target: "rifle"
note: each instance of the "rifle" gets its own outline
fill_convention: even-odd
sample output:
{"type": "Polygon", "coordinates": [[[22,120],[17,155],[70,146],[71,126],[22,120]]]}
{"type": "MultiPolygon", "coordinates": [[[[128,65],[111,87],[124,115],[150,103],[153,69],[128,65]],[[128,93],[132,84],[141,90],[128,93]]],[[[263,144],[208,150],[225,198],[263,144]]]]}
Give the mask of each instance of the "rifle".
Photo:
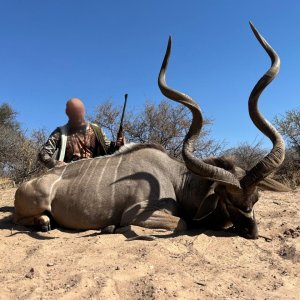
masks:
{"type": "Polygon", "coordinates": [[[125,99],[123,107],[123,109],[121,117],[120,125],[119,130],[117,136],[117,140],[121,137],[123,137],[123,123],[125,111],[126,107],[128,94],[125,94],[125,99]]]}

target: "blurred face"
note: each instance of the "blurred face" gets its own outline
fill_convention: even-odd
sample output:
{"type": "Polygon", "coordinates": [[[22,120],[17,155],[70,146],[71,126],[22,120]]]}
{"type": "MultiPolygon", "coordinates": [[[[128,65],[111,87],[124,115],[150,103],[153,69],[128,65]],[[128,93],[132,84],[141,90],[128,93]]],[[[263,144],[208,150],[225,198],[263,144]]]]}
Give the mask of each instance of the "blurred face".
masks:
{"type": "Polygon", "coordinates": [[[72,127],[76,128],[81,126],[85,124],[85,109],[84,105],[80,99],[76,98],[71,98],[73,99],[68,100],[66,108],[66,113],[69,119],[69,123],[71,126],[72,127]]]}

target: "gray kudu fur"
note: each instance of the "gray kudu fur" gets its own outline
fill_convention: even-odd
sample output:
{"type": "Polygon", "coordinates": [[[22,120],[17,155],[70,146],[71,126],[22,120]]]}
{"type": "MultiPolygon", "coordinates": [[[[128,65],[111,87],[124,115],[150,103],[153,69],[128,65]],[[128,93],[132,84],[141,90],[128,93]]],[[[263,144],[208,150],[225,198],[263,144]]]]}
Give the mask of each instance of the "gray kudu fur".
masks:
{"type": "Polygon", "coordinates": [[[159,73],[158,83],[162,93],[167,97],[189,108],[193,117],[190,128],[184,140],[182,154],[184,163],[169,157],[161,146],[148,144],[132,144],[126,145],[113,155],[77,161],[62,167],[55,167],[42,176],[31,180],[21,185],[16,191],[14,223],[24,225],[36,225],[43,230],[49,230],[52,219],[59,225],[68,228],[81,230],[114,228],[135,225],[150,228],[158,228],[180,232],[189,227],[204,227],[214,229],[225,229],[229,227],[239,235],[246,238],[258,238],[258,233],[253,208],[258,199],[258,188],[273,190],[281,190],[280,184],[266,177],[278,168],[284,159],[285,146],[282,137],[277,131],[260,113],[257,106],[258,99],[262,91],[276,76],[279,70],[280,62],[277,54],[250,23],[255,36],[271,58],[272,64],[270,68],[258,82],[251,93],[249,100],[249,113],[251,119],[258,129],[272,141],[273,145],[272,151],[250,170],[246,171],[236,166],[227,158],[210,158],[202,161],[193,155],[194,144],[201,131],[203,121],[201,110],[195,101],[188,96],[167,86],[165,78],[171,47],[171,37],[169,40],[167,50],[159,73]]]}

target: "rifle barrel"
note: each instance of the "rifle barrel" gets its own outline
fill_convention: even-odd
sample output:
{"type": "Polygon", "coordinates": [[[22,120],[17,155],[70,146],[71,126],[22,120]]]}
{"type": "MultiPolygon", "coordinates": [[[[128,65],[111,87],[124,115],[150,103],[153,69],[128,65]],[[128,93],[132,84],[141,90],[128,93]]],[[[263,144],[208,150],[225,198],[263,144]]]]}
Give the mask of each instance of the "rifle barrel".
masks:
{"type": "Polygon", "coordinates": [[[120,124],[120,130],[122,129],[123,123],[125,112],[126,107],[127,103],[127,100],[128,94],[125,94],[125,100],[124,102],[122,114],[120,124]]]}

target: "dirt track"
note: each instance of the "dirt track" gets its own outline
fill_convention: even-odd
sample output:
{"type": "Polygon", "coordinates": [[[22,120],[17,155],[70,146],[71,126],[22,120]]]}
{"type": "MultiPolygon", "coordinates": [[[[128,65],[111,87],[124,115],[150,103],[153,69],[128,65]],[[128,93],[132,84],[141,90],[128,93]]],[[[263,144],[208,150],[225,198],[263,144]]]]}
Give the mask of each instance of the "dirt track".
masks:
{"type": "Polygon", "coordinates": [[[264,192],[256,207],[256,216],[261,237],[257,240],[252,241],[221,232],[206,231],[191,232],[175,237],[166,232],[158,232],[132,227],[133,231],[139,234],[151,233],[160,237],[153,241],[126,241],[126,236],[122,234],[108,235],[99,235],[97,231],[73,232],[57,229],[47,233],[37,233],[20,226],[12,228],[11,217],[13,210],[13,198],[15,189],[0,190],[0,276],[1,288],[0,299],[154,299],[300,299],[300,214],[299,210],[300,192],[278,193],[264,192]]]}

